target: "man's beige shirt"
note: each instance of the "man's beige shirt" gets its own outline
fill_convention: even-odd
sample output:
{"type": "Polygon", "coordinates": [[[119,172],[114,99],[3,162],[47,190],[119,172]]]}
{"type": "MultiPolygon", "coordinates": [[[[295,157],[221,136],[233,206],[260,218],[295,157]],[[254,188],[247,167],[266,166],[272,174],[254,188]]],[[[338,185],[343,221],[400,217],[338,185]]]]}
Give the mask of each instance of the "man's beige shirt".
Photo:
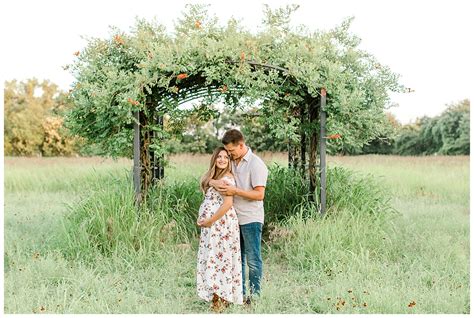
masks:
{"type": "MultiPolygon", "coordinates": [[[[237,187],[243,190],[252,190],[258,186],[266,186],[268,174],[268,170],[261,158],[254,154],[248,146],[248,150],[246,154],[240,161],[238,165],[236,165],[235,161],[232,161],[232,171],[235,177],[237,187]]],[[[263,200],[256,201],[243,198],[239,196],[234,196],[233,201],[233,205],[237,212],[238,220],[240,225],[256,222],[264,223],[264,209],[263,200]]]]}

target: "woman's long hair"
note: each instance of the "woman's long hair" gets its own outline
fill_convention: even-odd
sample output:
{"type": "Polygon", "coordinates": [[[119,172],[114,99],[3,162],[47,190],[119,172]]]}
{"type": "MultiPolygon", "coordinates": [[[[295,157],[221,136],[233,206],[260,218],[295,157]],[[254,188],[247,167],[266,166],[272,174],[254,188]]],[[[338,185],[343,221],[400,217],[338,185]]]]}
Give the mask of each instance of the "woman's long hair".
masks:
{"type": "Polygon", "coordinates": [[[209,188],[209,182],[212,178],[216,180],[221,178],[227,173],[231,172],[231,163],[230,156],[227,151],[224,147],[219,147],[214,150],[210,162],[209,170],[205,173],[201,179],[200,188],[205,194],[209,188]],[[218,156],[221,151],[225,151],[229,158],[227,167],[225,169],[221,169],[216,166],[216,161],[218,156]]]}

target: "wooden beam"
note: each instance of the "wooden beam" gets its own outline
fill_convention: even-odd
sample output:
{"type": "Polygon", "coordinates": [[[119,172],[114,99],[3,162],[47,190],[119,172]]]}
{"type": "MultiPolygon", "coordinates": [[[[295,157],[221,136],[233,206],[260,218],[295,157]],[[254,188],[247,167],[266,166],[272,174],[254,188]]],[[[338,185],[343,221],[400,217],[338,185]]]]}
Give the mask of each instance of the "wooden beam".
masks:
{"type": "Polygon", "coordinates": [[[326,164],[326,114],[325,110],[326,104],[326,90],[321,88],[320,109],[320,201],[321,203],[320,212],[322,216],[326,213],[326,171],[327,173],[326,164]]]}
{"type": "Polygon", "coordinates": [[[134,117],[135,115],[134,131],[133,154],[134,159],[133,172],[133,177],[135,196],[135,203],[140,204],[142,199],[141,186],[141,173],[140,150],[140,112],[135,110],[134,117]]]}
{"type": "MultiPolygon", "coordinates": [[[[314,130],[309,136],[309,159],[308,163],[309,185],[309,190],[310,200],[314,202],[315,201],[316,181],[316,172],[317,150],[317,131],[314,130]]],[[[317,120],[317,108],[318,106],[315,99],[309,105],[308,115],[309,125],[314,126],[317,120]]]]}

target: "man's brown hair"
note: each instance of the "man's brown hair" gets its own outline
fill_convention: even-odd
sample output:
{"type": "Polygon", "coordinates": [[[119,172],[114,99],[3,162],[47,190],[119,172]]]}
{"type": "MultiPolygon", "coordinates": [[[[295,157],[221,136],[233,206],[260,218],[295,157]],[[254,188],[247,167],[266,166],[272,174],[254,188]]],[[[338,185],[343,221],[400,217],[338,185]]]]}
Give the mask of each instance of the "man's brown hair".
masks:
{"type": "Polygon", "coordinates": [[[227,130],[222,139],[222,143],[225,145],[231,143],[235,145],[239,143],[240,141],[244,141],[244,137],[242,133],[239,130],[235,129],[234,129],[227,130]]]}

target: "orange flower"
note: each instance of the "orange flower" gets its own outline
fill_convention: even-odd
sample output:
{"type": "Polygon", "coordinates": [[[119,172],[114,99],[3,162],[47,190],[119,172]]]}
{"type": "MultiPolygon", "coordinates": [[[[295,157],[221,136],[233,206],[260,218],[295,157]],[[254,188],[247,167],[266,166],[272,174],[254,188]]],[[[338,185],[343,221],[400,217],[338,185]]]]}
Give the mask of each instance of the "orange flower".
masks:
{"type": "Polygon", "coordinates": [[[182,73],[178,75],[177,74],[177,79],[180,80],[184,79],[188,77],[188,74],[186,73],[182,73]]]}
{"type": "Polygon", "coordinates": [[[241,52],[240,57],[241,61],[244,61],[245,59],[245,53],[243,52],[241,52]]]}
{"type": "Polygon", "coordinates": [[[78,51],[74,52],[75,57],[76,56],[79,56],[80,52],[78,51]]]}
{"type": "Polygon", "coordinates": [[[198,29],[202,28],[201,27],[201,23],[199,20],[195,22],[195,27],[198,29]]]}
{"type": "Polygon", "coordinates": [[[224,85],[221,87],[217,89],[222,93],[223,93],[227,92],[228,88],[227,85],[224,85]]]}
{"type": "Polygon", "coordinates": [[[328,136],[327,135],[326,139],[337,139],[341,138],[341,135],[339,134],[333,134],[328,136]]]}
{"type": "Polygon", "coordinates": [[[128,102],[134,106],[138,106],[140,103],[137,101],[130,98],[128,98],[128,102]]]}
{"type": "Polygon", "coordinates": [[[124,45],[125,43],[123,39],[122,39],[120,35],[115,35],[114,37],[114,41],[118,44],[124,45]]]}

